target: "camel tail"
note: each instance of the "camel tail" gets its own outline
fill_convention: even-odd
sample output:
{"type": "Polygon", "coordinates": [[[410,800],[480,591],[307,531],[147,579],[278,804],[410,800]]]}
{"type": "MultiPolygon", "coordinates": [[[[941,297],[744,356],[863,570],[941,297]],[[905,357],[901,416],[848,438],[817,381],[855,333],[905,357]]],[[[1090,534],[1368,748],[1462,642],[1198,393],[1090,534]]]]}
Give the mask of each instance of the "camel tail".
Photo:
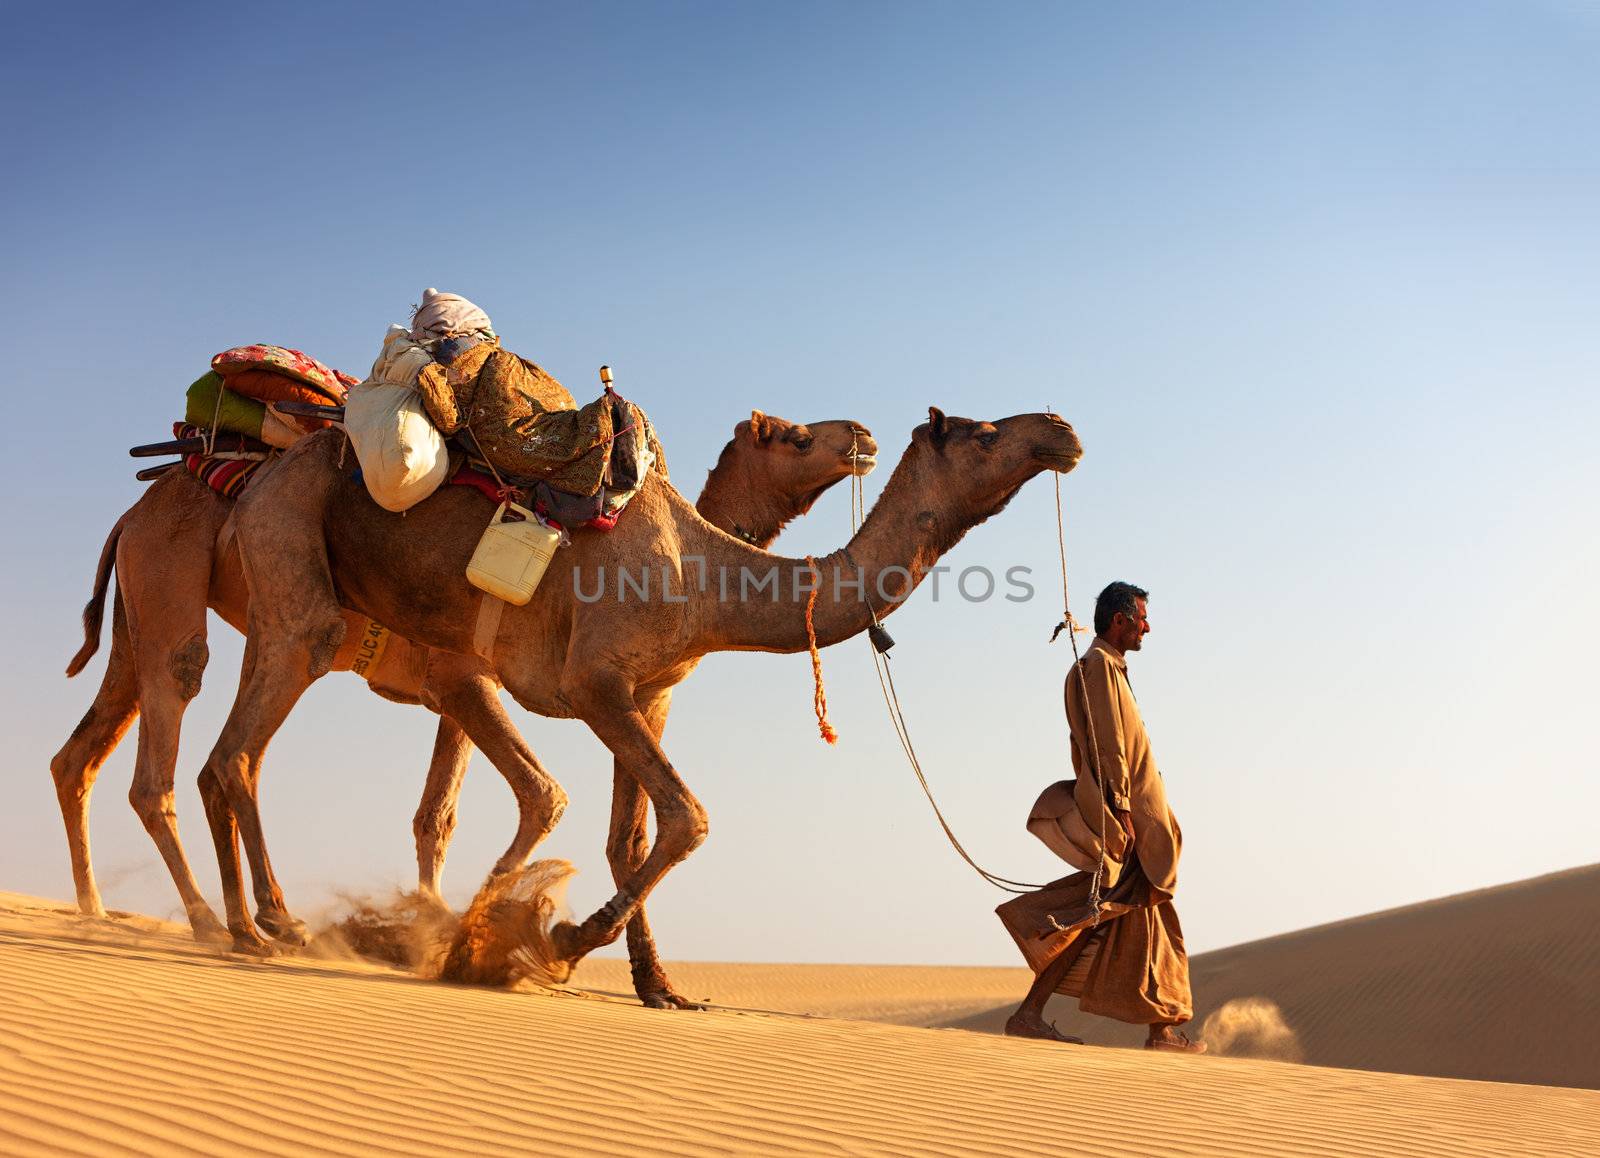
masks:
{"type": "Polygon", "coordinates": [[[98,562],[92,595],[81,614],[85,641],[66,667],[66,675],[70,678],[78,674],[98,650],[103,620],[106,597],[115,561],[116,548],[127,517],[125,514],[114,526],[108,536],[98,562]]]}

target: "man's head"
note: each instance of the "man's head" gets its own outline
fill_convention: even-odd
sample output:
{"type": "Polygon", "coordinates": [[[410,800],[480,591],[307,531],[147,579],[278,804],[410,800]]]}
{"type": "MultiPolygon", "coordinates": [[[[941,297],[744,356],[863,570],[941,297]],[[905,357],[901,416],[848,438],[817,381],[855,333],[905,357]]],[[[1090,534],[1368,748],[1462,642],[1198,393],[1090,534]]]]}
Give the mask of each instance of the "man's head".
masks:
{"type": "Polygon", "coordinates": [[[1123,581],[1115,581],[1108,585],[1097,598],[1094,619],[1095,633],[1122,652],[1140,650],[1144,636],[1150,629],[1147,614],[1148,591],[1123,581]]]}

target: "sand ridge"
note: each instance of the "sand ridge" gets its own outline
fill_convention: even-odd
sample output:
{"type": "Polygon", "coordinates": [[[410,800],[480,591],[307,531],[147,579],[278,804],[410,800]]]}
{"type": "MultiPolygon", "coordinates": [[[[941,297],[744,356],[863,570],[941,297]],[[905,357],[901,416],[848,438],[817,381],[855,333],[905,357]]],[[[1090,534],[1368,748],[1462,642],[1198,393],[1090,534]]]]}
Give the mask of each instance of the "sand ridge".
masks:
{"type": "Polygon", "coordinates": [[[771,1013],[652,1011],[624,1001],[472,989],[423,982],[377,966],[283,958],[259,963],[214,955],[159,922],[102,923],[0,897],[0,1150],[9,1155],[83,1154],[849,1154],[853,1155],[1154,1154],[1569,1154],[1600,1151],[1600,1095],[1590,1091],[1462,1082],[1224,1058],[1190,1059],[1119,1050],[1074,1049],[976,1034],[771,1013]]]}

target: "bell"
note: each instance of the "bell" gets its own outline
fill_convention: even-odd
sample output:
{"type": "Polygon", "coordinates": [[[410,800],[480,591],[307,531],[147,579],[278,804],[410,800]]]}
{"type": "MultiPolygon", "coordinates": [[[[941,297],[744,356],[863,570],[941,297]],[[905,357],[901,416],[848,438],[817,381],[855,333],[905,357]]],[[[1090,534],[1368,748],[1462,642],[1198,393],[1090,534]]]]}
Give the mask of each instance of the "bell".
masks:
{"type": "Polygon", "coordinates": [[[871,644],[879,654],[887,654],[896,643],[881,623],[873,622],[867,631],[871,644]]]}

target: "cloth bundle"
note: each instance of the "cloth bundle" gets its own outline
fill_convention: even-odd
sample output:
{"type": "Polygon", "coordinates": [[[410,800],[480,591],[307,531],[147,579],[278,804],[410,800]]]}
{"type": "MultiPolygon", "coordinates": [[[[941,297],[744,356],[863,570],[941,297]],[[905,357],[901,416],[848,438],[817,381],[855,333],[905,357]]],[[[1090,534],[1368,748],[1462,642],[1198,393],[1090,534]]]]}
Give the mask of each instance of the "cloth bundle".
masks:
{"type": "Polygon", "coordinates": [[[279,448],[288,447],[307,433],[331,424],[329,420],[285,415],[276,408],[279,402],[296,401],[324,405],[341,405],[354,378],[330,368],[299,350],[260,344],[232,348],[214,356],[211,371],[191,384],[186,396],[185,421],[204,428],[231,431],[279,448]]]}
{"type": "Polygon", "coordinates": [[[345,405],[345,427],[361,467],[363,480],[372,499],[387,510],[401,513],[431,495],[445,479],[450,464],[444,438],[429,419],[417,387],[418,374],[433,362],[429,351],[401,326],[391,326],[368,379],[351,387],[345,405]]]}
{"type": "Polygon", "coordinates": [[[647,473],[654,457],[648,420],[638,408],[610,392],[580,409],[563,386],[536,364],[501,348],[496,341],[484,341],[464,351],[446,365],[436,362],[424,368],[417,381],[427,412],[440,432],[448,437],[466,431],[477,454],[518,486],[544,483],[550,490],[581,498],[596,496],[604,489],[625,490],[637,485],[647,473]],[[614,467],[625,458],[630,479],[620,485],[614,467]]]}

